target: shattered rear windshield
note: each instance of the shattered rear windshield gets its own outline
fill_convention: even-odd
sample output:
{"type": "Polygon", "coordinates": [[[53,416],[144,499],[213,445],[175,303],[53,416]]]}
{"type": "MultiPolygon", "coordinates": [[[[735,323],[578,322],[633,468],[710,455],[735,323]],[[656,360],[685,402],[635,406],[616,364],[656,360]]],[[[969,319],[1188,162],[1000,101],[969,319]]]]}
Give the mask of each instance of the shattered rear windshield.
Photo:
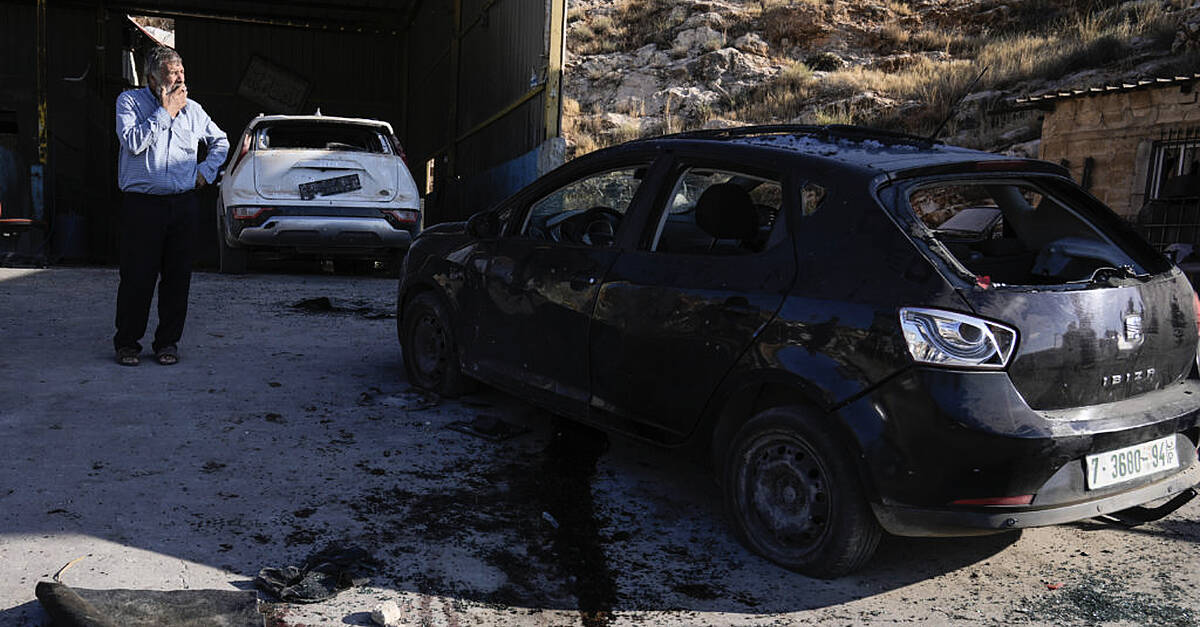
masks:
{"type": "Polygon", "coordinates": [[[274,149],[310,149],[375,153],[388,153],[383,136],[376,129],[359,125],[322,123],[318,124],[286,124],[270,126],[259,131],[258,148],[267,150],[274,149]]]}
{"type": "Polygon", "coordinates": [[[1096,210],[1078,193],[1071,193],[1065,183],[1047,180],[993,179],[957,179],[922,183],[909,188],[906,206],[924,227],[936,253],[945,256],[969,274],[1000,283],[1023,285],[1050,285],[1094,280],[1098,273],[1117,273],[1124,276],[1137,276],[1164,271],[1161,262],[1150,258],[1127,241],[1123,235],[1100,226],[1096,210]]]}

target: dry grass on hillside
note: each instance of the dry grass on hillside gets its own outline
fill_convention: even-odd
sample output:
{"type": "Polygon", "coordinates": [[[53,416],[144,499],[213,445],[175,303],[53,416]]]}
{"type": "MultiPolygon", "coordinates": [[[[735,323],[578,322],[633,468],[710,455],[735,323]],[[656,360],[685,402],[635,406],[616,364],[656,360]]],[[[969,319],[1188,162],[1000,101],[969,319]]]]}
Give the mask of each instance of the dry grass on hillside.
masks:
{"type": "Polygon", "coordinates": [[[652,42],[664,48],[670,48],[668,37],[670,29],[681,24],[686,17],[684,11],[676,11],[674,3],[667,0],[615,0],[607,13],[593,16],[585,22],[582,9],[576,8],[568,10],[568,24],[582,22],[577,26],[572,26],[569,32],[568,48],[575,54],[584,55],[631,51],[652,42]]]}
{"type": "MultiPolygon", "coordinates": [[[[946,60],[936,61],[926,56],[915,56],[907,66],[891,72],[852,67],[829,73],[820,78],[798,67],[782,73],[772,81],[744,95],[727,115],[740,121],[752,123],[789,120],[805,116],[816,118],[831,113],[821,108],[819,103],[837,102],[870,91],[898,102],[914,102],[919,106],[907,108],[902,119],[892,110],[855,110],[852,105],[835,105],[837,117],[843,121],[889,126],[918,133],[931,131],[963,94],[968,84],[987,67],[987,71],[972,90],[1001,89],[1034,79],[1057,79],[1084,68],[1114,66],[1127,56],[1135,37],[1150,41],[1154,47],[1169,48],[1176,27],[1159,0],[1144,0],[1065,18],[1032,31],[965,37],[956,33],[922,31],[907,36],[887,28],[882,35],[911,45],[916,37],[945,46],[946,60]]],[[[918,50],[928,46],[919,41],[918,50]]]]}
{"type": "MultiPolygon", "coordinates": [[[[613,127],[594,111],[580,113],[578,104],[568,99],[564,113],[564,134],[572,140],[576,155],[642,135],[684,131],[717,119],[747,124],[788,122],[865,124],[925,135],[938,126],[967,91],[1038,89],[1039,81],[1053,81],[1087,69],[1122,69],[1134,51],[1169,50],[1178,26],[1170,12],[1192,0],[1028,0],[1006,3],[945,4],[946,10],[934,12],[915,0],[878,0],[869,5],[841,0],[743,0],[741,19],[727,18],[720,28],[724,45],[750,31],[760,34],[784,68],[772,80],[706,107],[685,107],[669,100],[660,122],[613,127]],[[822,73],[797,60],[796,50],[805,50],[810,64],[822,50],[820,42],[830,39],[853,38],[856,49],[876,56],[822,73]],[[982,8],[1004,6],[1003,19],[978,17],[982,8]],[[977,84],[970,83],[986,69],[977,84]]],[[[672,50],[675,31],[689,16],[686,5],[667,0],[613,0],[586,10],[576,7],[568,12],[570,51],[578,55],[632,51],[652,42],[662,50],[672,50]]],[[[1200,59],[1194,54],[1183,57],[1161,71],[1193,72],[1200,59]]],[[[980,147],[986,147],[988,138],[980,138],[980,147]]],[[[945,134],[955,133],[953,122],[945,134]]]]}

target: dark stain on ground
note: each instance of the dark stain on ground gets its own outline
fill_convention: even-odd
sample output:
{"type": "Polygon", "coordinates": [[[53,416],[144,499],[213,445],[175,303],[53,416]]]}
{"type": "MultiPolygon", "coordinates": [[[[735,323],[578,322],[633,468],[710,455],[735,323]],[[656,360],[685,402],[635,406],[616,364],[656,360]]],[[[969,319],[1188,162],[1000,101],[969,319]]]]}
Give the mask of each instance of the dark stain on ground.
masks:
{"type": "Polygon", "coordinates": [[[563,608],[573,596],[586,626],[608,625],[617,599],[616,584],[605,555],[604,541],[592,498],[592,484],[598,460],[609,447],[604,433],[564,421],[555,423],[549,443],[539,454],[532,455],[516,446],[497,446],[491,466],[486,459],[461,459],[441,473],[393,471],[388,473],[435,481],[426,490],[409,480],[392,487],[366,491],[348,504],[356,518],[389,556],[412,564],[414,572],[396,573],[394,582],[414,584],[423,592],[456,593],[485,603],[512,606],[563,608]],[[507,581],[496,590],[461,590],[462,584],[447,582],[413,562],[413,548],[439,543],[447,543],[465,549],[505,574],[507,581]],[[456,482],[447,486],[446,479],[454,477],[456,482]]]}
{"type": "Polygon", "coordinates": [[[714,600],[722,597],[722,592],[716,588],[710,585],[701,583],[690,583],[686,584],[677,584],[672,588],[676,591],[696,599],[705,600],[714,600]]]}
{"type": "Polygon", "coordinates": [[[307,545],[313,544],[319,536],[319,532],[312,530],[298,527],[294,527],[291,533],[286,535],[284,541],[286,546],[307,545]]]}
{"type": "Polygon", "coordinates": [[[592,497],[591,482],[596,470],[596,463],[608,448],[609,442],[603,433],[563,421],[558,421],[543,460],[542,471],[534,478],[541,484],[539,492],[546,510],[558,523],[553,544],[561,568],[573,583],[572,590],[578,600],[584,626],[605,625],[611,622],[613,607],[616,601],[616,584],[608,567],[592,497]]]}

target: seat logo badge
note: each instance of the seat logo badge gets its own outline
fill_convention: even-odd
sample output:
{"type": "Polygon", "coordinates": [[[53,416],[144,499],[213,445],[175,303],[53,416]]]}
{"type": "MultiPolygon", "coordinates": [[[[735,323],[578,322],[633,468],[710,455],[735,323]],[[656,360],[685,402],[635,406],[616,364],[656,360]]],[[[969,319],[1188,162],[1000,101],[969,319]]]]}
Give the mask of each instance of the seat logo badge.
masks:
{"type": "Polygon", "coordinates": [[[1142,331],[1142,318],[1140,314],[1129,314],[1124,317],[1124,335],[1118,338],[1118,348],[1122,350],[1127,350],[1132,349],[1140,345],[1143,341],[1144,337],[1142,331]]]}

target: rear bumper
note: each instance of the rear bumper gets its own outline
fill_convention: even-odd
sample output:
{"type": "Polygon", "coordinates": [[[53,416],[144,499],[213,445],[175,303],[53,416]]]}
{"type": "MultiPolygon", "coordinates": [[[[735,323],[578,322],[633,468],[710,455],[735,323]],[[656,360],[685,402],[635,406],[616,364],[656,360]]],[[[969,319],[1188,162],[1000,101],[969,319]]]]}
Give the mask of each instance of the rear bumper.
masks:
{"type": "Polygon", "coordinates": [[[1194,462],[1185,470],[1124,492],[1082,502],[1040,509],[996,507],[971,511],[907,507],[895,505],[872,504],[876,517],[885,530],[895,535],[908,536],[960,536],[988,534],[1009,530],[1059,524],[1110,514],[1162,498],[1172,497],[1200,483],[1200,463],[1194,462]]]}
{"type": "Polygon", "coordinates": [[[1115,512],[1177,493],[1200,482],[1197,446],[1200,442],[1200,380],[1186,379],[1134,398],[1065,410],[1041,411],[1030,409],[1004,372],[968,372],[915,368],[886,382],[867,396],[838,410],[842,418],[853,429],[863,461],[861,478],[871,491],[876,515],[883,526],[897,535],[970,535],[1024,527],[1056,524],[1115,512]],[[1090,490],[1084,461],[1090,455],[1112,451],[1174,435],[1180,470],[1090,490]],[[1030,496],[1026,505],[1000,506],[966,505],[955,502],[1030,496]]]}
{"type": "Polygon", "coordinates": [[[273,216],[258,226],[244,227],[233,241],[243,246],[319,250],[379,249],[406,250],[411,244],[414,235],[412,231],[394,228],[384,218],[312,216],[273,216]]]}

